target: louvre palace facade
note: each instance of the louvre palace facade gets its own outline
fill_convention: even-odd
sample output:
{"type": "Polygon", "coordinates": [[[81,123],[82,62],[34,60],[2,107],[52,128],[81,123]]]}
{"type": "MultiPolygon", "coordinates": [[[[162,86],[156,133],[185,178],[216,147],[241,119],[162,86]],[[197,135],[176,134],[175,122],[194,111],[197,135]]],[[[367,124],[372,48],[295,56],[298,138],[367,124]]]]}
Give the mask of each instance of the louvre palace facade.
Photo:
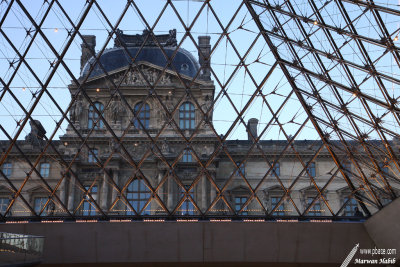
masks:
{"type": "MultiPolygon", "coordinates": [[[[385,157],[373,167],[362,155],[357,159],[349,157],[341,142],[333,140],[335,154],[343,164],[340,170],[321,140],[261,140],[258,119],[246,120],[248,140],[230,140],[214,130],[213,123],[213,103],[216,87],[210,68],[210,36],[199,36],[198,41],[199,56],[181,48],[177,49],[176,31],[172,30],[167,34],[150,38],[149,32],[130,36],[120,31],[113,47],[105,50],[97,62],[95,54],[96,36],[86,34],[82,46],[80,86],[72,81],[68,88],[71,95],[68,126],[64,134],[55,141],[47,142],[45,125],[36,120],[30,121],[31,131],[24,140],[17,140],[2,167],[2,178],[0,182],[0,210],[3,217],[50,218],[54,217],[97,218],[111,217],[120,218],[202,218],[206,216],[247,218],[258,217],[272,218],[355,217],[368,216],[378,210],[369,199],[375,199],[379,205],[385,205],[398,195],[398,188],[385,187],[384,181],[399,175],[385,157]],[[363,177],[376,177],[375,182],[362,183],[363,177]],[[367,187],[384,189],[371,191],[367,187]],[[381,192],[371,196],[371,192],[381,192]]],[[[376,155],[384,150],[384,144],[379,141],[368,140],[376,155]]],[[[348,142],[355,152],[363,144],[348,142]]],[[[399,155],[399,145],[396,140],[389,140],[399,155]]],[[[3,153],[12,141],[1,141],[3,153]]]]}

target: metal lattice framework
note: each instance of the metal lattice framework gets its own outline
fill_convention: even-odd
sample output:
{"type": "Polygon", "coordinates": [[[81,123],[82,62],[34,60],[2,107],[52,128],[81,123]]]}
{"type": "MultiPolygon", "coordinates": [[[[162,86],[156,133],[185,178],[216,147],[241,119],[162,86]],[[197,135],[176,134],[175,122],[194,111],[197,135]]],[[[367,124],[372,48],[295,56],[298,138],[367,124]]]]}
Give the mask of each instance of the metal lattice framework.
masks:
{"type": "MultiPolygon", "coordinates": [[[[102,219],[191,218],[205,219],[220,218],[276,218],[309,219],[315,217],[329,219],[339,218],[349,202],[355,199],[365,215],[369,216],[398,196],[400,166],[399,155],[400,136],[399,77],[400,57],[398,43],[400,9],[390,1],[329,0],[325,1],[254,0],[234,1],[228,5],[209,1],[154,1],[154,8],[136,1],[121,1],[111,12],[106,2],[84,0],[77,6],[53,0],[37,1],[37,5],[19,0],[3,0],[0,5],[1,119],[0,198],[10,199],[0,205],[0,220],[61,218],[65,219],[98,218],[102,219]],[[120,43],[130,62],[117,78],[100,59],[109,49],[112,41],[120,43]],[[147,75],[138,58],[149,42],[161,53],[165,61],[153,78],[147,75]],[[183,74],[173,63],[182,47],[199,56],[200,66],[193,78],[183,74]],[[86,72],[77,75],[80,47],[90,47],[85,34],[97,32],[101,35],[100,51],[89,50],[92,60],[86,72]],[[144,82],[145,92],[136,108],[131,102],[123,83],[133,70],[144,82]],[[74,111],[78,101],[88,103],[94,115],[91,128],[81,129],[69,115],[74,111]],[[194,128],[185,130],[177,118],[181,104],[188,101],[193,104],[197,114],[194,128]],[[149,129],[141,117],[149,101],[156,104],[162,117],[157,129],[149,129]],[[119,29],[135,33],[147,30],[142,43],[134,54],[120,37],[119,29]],[[116,100],[130,119],[125,128],[117,129],[109,114],[116,100]],[[176,27],[179,38],[173,52],[168,51],[156,35],[176,27]],[[176,78],[179,93],[172,96],[175,102],[169,102],[160,85],[167,74],[176,78]],[[281,161],[289,156],[301,168],[285,180],[276,170],[281,161]],[[312,173],[311,166],[316,158],[328,158],[334,165],[322,178],[312,173]],[[135,205],[129,197],[131,184],[136,178],[144,189],[145,201],[135,205]],[[343,185],[345,200],[334,208],[328,197],[335,183],[343,185]],[[230,197],[233,184],[240,184],[247,194],[238,209],[230,197]],[[297,192],[299,183],[308,184],[313,198],[300,207],[297,192]],[[212,98],[206,106],[196,93],[199,85],[216,87],[212,98]],[[256,160],[266,165],[257,177],[250,177],[241,169],[256,160]],[[266,188],[272,184],[279,197],[272,206],[265,201],[266,188]],[[118,180],[113,163],[117,159],[123,162],[121,172],[127,172],[128,180],[118,180]],[[259,116],[259,133],[255,134],[245,121],[251,116],[259,116]],[[56,162],[58,172],[50,175],[40,167],[43,162],[56,162]],[[211,36],[212,44],[209,51],[195,41],[201,35],[211,36]],[[168,132],[173,132],[168,142],[178,144],[172,153],[162,146],[168,132]],[[92,87],[94,72],[100,72],[104,87],[92,87]],[[93,146],[104,142],[110,149],[100,156],[93,146]],[[196,170],[189,183],[183,180],[181,170],[196,170]],[[218,167],[222,169],[228,166],[234,171],[217,180],[218,167]],[[166,195],[174,185],[180,192],[173,202],[166,195]],[[103,109],[96,105],[98,92],[107,97],[103,109]],[[151,161],[162,171],[156,177],[147,167],[151,161]],[[246,129],[250,141],[234,141],[246,129]],[[324,215],[317,214],[313,207],[317,204],[326,208],[324,215]],[[185,165],[181,161],[186,152],[193,162],[185,165]],[[181,211],[186,204],[194,211],[185,215],[181,211]],[[83,163],[88,154],[91,159],[90,169],[83,163]],[[289,212],[278,213],[284,202],[289,212]],[[211,150],[204,154],[199,143],[211,150]],[[100,204],[99,195],[110,200],[100,204]],[[90,175],[81,172],[82,165],[90,175]],[[206,127],[208,135],[201,134],[206,127]],[[273,154],[267,149],[274,146],[273,154]],[[207,189],[210,194],[200,193],[207,189]]],[[[132,194],[141,194],[138,188],[132,194]]]]}

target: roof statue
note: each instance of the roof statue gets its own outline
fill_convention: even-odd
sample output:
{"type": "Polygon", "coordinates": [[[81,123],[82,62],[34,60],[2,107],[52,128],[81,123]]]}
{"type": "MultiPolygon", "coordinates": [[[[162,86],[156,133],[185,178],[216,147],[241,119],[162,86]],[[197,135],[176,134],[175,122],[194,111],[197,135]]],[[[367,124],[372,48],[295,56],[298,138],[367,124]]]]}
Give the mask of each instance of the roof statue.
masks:
{"type": "MultiPolygon", "coordinates": [[[[140,47],[145,42],[145,46],[158,46],[154,39],[149,30],[145,29],[142,34],[130,35],[124,34],[122,30],[118,29],[116,31],[117,38],[115,40],[114,47],[123,47],[124,45],[127,47],[140,47]]],[[[173,47],[177,46],[176,33],[176,29],[171,29],[168,34],[154,35],[155,39],[156,39],[160,46],[173,47]]]]}
{"type": "Polygon", "coordinates": [[[169,34],[154,35],[148,30],[144,30],[142,34],[130,35],[124,34],[122,30],[117,29],[116,32],[117,37],[113,48],[107,49],[103,52],[99,59],[101,66],[96,63],[96,59],[92,56],[83,56],[90,59],[83,63],[81,77],[84,77],[89,74],[89,78],[99,77],[105,74],[104,70],[108,73],[128,67],[133,63],[147,62],[163,68],[167,65],[169,70],[180,72],[179,73],[190,77],[195,77],[200,67],[198,62],[190,52],[180,47],[177,48],[176,29],[169,30],[169,34]],[[168,65],[167,57],[172,59],[172,65],[168,65]],[[95,64],[94,69],[89,73],[90,68],[95,64]],[[163,50],[159,49],[163,46],[163,50]]]}
{"type": "Polygon", "coordinates": [[[25,140],[29,143],[33,145],[39,145],[41,140],[45,137],[46,131],[39,120],[32,120],[29,122],[31,129],[31,130],[29,134],[25,137],[25,140]]]}

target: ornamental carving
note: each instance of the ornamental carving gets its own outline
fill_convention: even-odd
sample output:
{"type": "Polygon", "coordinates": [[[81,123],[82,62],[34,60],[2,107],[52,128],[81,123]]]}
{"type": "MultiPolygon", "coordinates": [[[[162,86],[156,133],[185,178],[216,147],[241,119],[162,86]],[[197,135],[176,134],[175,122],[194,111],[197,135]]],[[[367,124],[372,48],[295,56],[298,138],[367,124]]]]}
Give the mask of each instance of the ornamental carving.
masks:
{"type": "MultiPolygon", "coordinates": [[[[136,70],[132,70],[127,73],[125,77],[124,78],[124,73],[119,74],[115,79],[114,77],[114,83],[118,85],[120,81],[123,77],[124,79],[121,84],[122,85],[141,85],[143,86],[148,85],[146,81],[147,80],[150,84],[154,84],[157,80],[160,74],[160,71],[151,68],[145,67],[141,67],[140,71],[136,70]],[[141,71],[142,73],[139,72],[141,71]]],[[[172,83],[172,79],[171,75],[164,73],[163,75],[158,82],[157,85],[171,85],[172,83]]]]}

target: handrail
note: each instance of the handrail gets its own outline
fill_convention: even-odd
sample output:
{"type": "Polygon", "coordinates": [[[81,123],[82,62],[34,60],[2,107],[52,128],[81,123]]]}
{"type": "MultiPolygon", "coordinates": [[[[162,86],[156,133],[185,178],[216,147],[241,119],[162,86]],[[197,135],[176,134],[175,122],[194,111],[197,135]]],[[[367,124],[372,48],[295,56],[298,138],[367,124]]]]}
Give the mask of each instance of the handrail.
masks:
{"type": "Polygon", "coordinates": [[[43,256],[44,241],[45,237],[43,236],[38,236],[22,234],[10,233],[4,232],[0,232],[0,266],[6,266],[16,264],[24,263],[39,262],[42,260],[43,256]]]}

